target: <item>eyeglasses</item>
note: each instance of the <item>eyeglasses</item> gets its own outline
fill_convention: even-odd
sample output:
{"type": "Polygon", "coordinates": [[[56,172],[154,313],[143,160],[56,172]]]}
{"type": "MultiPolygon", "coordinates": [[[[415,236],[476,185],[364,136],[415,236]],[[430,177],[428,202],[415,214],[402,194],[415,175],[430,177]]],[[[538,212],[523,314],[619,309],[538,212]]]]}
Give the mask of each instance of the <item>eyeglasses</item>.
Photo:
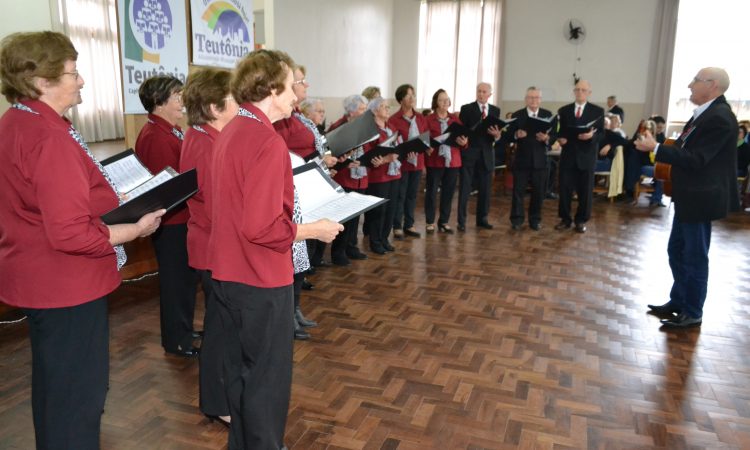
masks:
{"type": "Polygon", "coordinates": [[[79,79],[80,75],[78,71],[76,70],[77,71],[69,72],[64,72],[61,74],[66,75],[72,75],[76,81],[79,79]]]}
{"type": "Polygon", "coordinates": [[[180,103],[182,103],[183,102],[182,95],[181,93],[173,93],[170,97],[170,99],[173,99],[180,103]]]}
{"type": "Polygon", "coordinates": [[[304,79],[294,81],[293,84],[294,85],[303,85],[307,86],[308,84],[305,78],[302,78],[304,79]]]}
{"type": "Polygon", "coordinates": [[[696,77],[694,77],[693,80],[693,82],[697,83],[698,82],[709,82],[716,81],[713,79],[703,79],[696,77]]]}

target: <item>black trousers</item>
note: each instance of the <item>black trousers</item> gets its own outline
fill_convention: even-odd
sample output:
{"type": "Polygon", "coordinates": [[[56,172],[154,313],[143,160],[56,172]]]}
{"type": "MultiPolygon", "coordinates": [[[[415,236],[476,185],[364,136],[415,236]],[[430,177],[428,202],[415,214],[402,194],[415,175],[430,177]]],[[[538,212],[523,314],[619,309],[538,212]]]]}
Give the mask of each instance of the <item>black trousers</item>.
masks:
{"type": "Polygon", "coordinates": [[[546,190],[547,168],[533,169],[514,168],[513,173],[513,186],[512,203],[510,215],[510,220],[513,225],[521,225],[524,221],[524,200],[526,189],[530,181],[532,189],[528,212],[528,220],[531,225],[539,224],[541,221],[541,209],[546,190]]]}
{"type": "Polygon", "coordinates": [[[23,309],[29,322],[32,357],[32,408],[35,430],[36,446],[37,450],[100,449],[100,424],[108,388],[109,366],[109,335],[107,298],[102,298],[73,307],[46,309],[23,309]]]}
{"type": "Polygon", "coordinates": [[[376,196],[390,200],[384,204],[365,213],[367,224],[368,222],[368,235],[371,248],[375,248],[382,247],[383,243],[387,242],[392,228],[394,214],[397,206],[395,200],[397,194],[398,184],[398,180],[379,183],[370,183],[367,189],[367,194],[376,196]]]}
{"type": "Polygon", "coordinates": [[[444,225],[448,223],[450,219],[452,202],[460,170],[460,168],[438,168],[428,167],[426,170],[426,192],[424,205],[425,207],[425,216],[427,224],[434,224],[435,220],[435,207],[438,187],[440,187],[440,192],[439,215],[438,223],[444,225]]]}
{"type": "Polygon", "coordinates": [[[229,416],[229,409],[223,373],[226,343],[225,331],[222,324],[213,290],[213,284],[210,271],[200,270],[199,272],[205,297],[205,311],[203,328],[204,332],[199,360],[199,367],[200,409],[204,414],[212,416],[229,416]]]}
{"type": "Polygon", "coordinates": [[[305,241],[307,246],[309,259],[311,266],[319,266],[323,260],[324,255],[327,245],[325,242],[313,239],[309,239],[305,241]]]}
{"type": "Polygon", "coordinates": [[[197,284],[197,273],[188,264],[188,257],[186,244],[187,224],[175,224],[173,225],[164,225],[153,235],[152,239],[159,268],[161,337],[162,346],[168,351],[189,350],[192,346],[193,340],[192,336],[197,284]]]}
{"type": "Polygon", "coordinates": [[[229,450],[260,449],[279,449],[284,446],[283,441],[291,390],[293,341],[293,285],[276,288],[259,288],[239,283],[214,280],[214,288],[221,320],[227,335],[226,345],[225,376],[231,419],[229,438],[229,450]]]}
{"type": "Polygon", "coordinates": [[[476,182],[478,193],[476,212],[476,224],[487,222],[489,210],[491,190],[492,168],[486,168],[484,163],[481,149],[471,148],[463,152],[462,157],[462,165],[460,173],[458,215],[458,225],[466,226],[467,211],[469,198],[472,187],[472,183],[476,182]]]}
{"type": "MultiPolygon", "coordinates": [[[[331,248],[331,254],[332,258],[342,258],[359,252],[357,238],[360,219],[360,216],[356,216],[343,224],[344,228],[343,232],[338,234],[332,243],[331,248]]],[[[366,190],[362,189],[349,189],[345,188],[345,192],[356,192],[364,194],[366,190]]]]}
{"type": "Polygon", "coordinates": [[[576,167],[568,168],[560,167],[560,189],[558,210],[558,214],[561,220],[569,225],[573,220],[571,216],[571,207],[573,192],[576,191],[578,198],[578,207],[574,218],[575,224],[583,224],[590,220],[593,196],[593,191],[594,173],[593,169],[580,169],[576,167]]]}
{"type": "Polygon", "coordinates": [[[418,190],[421,178],[421,171],[402,171],[400,180],[394,181],[398,186],[397,195],[393,221],[393,229],[408,229],[414,226],[415,219],[414,215],[418,190]]]}

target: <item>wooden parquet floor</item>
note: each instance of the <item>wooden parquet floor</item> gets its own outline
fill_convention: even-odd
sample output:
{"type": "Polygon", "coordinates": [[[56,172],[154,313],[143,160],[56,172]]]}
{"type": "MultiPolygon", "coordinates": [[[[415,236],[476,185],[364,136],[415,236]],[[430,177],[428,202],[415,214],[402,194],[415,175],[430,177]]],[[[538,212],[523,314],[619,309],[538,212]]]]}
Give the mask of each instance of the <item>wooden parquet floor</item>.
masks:
{"type": "MultiPolygon", "coordinates": [[[[320,324],[309,342],[296,342],[293,390],[285,442],[292,449],[655,449],[750,448],[750,238],[750,214],[714,224],[708,297],[702,329],[676,333],[659,331],[657,318],[645,314],[646,304],[666,301],[671,281],[665,250],[673,211],[594,200],[594,216],[586,235],[553,231],[557,202],[545,201],[543,231],[511,232],[508,221],[509,196],[495,195],[491,216],[496,229],[479,231],[470,226],[465,234],[436,234],[396,243],[396,253],[354,262],[354,266],[323,268],[312,278],[316,290],[303,293],[303,309],[320,324]]],[[[227,432],[198,413],[197,361],[164,355],[159,344],[159,310],[155,277],[124,285],[111,296],[111,384],[102,426],[102,448],[110,449],[225,449],[227,432]]],[[[0,325],[0,449],[33,449],[33,430],[30,407],[30,357],[26,324],[0,325]]]]}

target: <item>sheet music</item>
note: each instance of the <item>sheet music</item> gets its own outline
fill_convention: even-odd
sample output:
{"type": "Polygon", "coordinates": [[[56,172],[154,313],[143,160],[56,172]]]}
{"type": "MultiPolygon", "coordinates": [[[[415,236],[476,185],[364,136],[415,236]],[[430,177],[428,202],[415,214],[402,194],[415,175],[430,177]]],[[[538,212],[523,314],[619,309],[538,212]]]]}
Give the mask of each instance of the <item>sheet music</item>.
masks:
{"type": "Polygon", "coordinates": [[[325,218],[337,222],[341,222],[346,219],[359,213],[364,210],[382,201],[382,198],[351,192],[349,193],[338,193],[338,198],[328,202],[311,211],[303,211],[303,223],[308,223],[325,218]]]}
{"type": "Polygon", "coordinates": [[[144,167],[134,154],[104,166],[104,168],[115,184],[118,190],[122,193],[127,193],[138,186],[149,180],[152,176],[146,167],[144,167]]]}
{"type": "Polygon", "coordinates": [[[163,170],[146,182],[142,184],[136,188],[127,193],[127,201],[129,201],[169,180],[174,177],[173,173],[169,172],[175,172],[168,167],[163,170]]]}

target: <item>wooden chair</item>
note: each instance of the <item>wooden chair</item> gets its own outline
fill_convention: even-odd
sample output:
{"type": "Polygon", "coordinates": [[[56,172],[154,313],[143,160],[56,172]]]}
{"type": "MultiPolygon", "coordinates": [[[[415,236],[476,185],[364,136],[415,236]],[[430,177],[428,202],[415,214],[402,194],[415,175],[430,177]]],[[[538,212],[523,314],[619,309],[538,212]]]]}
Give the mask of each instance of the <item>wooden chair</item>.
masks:
{"type": "Polygon", "coordinates": [[[633,190],[633,206],[638,204],[639,197],[642,192],[651,193],[653,194],[654,190],[654,186],[649,183],[644,185],[644,181],[647,179],[653,179],[642,174],[639,179],[636,183],[633,190]]]}

